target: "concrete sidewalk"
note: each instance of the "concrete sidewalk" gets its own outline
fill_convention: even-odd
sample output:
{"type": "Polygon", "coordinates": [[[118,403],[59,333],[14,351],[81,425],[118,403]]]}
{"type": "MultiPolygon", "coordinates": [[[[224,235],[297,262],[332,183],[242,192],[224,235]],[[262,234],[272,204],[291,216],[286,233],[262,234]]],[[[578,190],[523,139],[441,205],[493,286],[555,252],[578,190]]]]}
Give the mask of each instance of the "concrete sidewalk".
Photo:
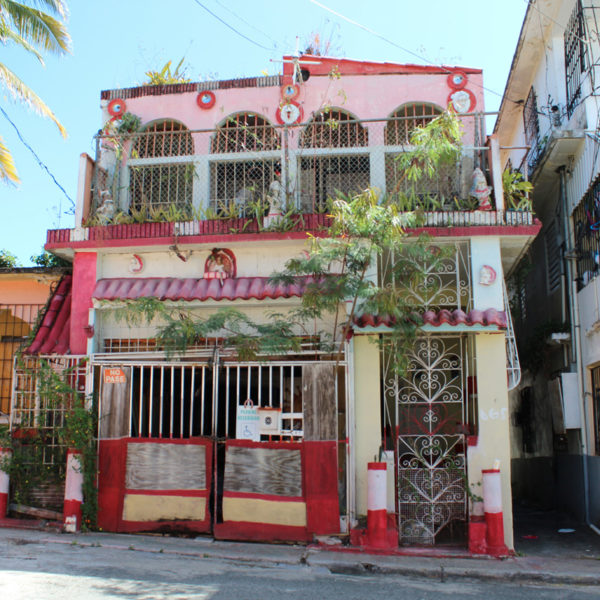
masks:
{"type": "Polygon", "coordinates": [[[442,557],[403,555],[390,556],[329,547],[216,541],[208,537],[185,538],[156,535],[139,535],[96,533],[64,534],[41,530],[21,529],[2,527],[0,531],[0,543],[33,544],[39,543],[49,546],[56,544],[109,548],[118,551],[129,551],[155,553],[229,561],[250,566],[302,565],[327,569],[332,573],[345,574],[388,574],[435,579],[439,581],[455,580],[465,578],[482,580],[524,583],[555,583],[573,585],[600,585],[600,560],[593,558],[570,558],[563,556],[518,556],[502,560],[489,558],[456,557],[446,556],[442,557]]]}

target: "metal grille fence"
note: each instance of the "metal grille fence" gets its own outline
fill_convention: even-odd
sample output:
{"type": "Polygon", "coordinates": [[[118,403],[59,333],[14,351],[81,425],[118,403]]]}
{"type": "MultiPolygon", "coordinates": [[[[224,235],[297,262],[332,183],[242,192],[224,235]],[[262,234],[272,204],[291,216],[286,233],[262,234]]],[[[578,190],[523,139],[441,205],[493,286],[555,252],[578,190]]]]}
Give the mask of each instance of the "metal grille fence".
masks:
{"type": "Polygon", "coordinates": [[[57,429],[64,425],[66,412],[77,402],[85,403],[86,386],[88,367],[85,357],[61,356],[32,357],[22,356],[15,366],[15,377],[10,418],[10,427],[12,432],[23,439],[33,438],[30,434],[35,433],[38,438],[43,441],[41,448],[43,464],[55,465],[63,469],[66,450],[59,439],[57,429]],[[55,391],[57,380],[63,383],[74,392],[64,393],[58,398],[55,391]]]}
{"type": "Polygon", "coordinates": [[[581,89],[582,75],[587,67],[587,51],[585,23],[581,1],[577,0],[574,8],[564,33],[564,46],[565,68],[567,99],[567,115],[570,118],[581,96],[581,89]]]}
{"type": "Polygon", "coordinates": [[[8,415],[10,408],[12,385],[13,360],[16,352],[30,333],[44,304],[0,304],[0,415],[8,415]]]}
{"type": "Polygon", "coordinates": [[[318,212],[323,209],[326,199],[340,193],[353,194],[373,185],[383,193],[413,192],[415,207],[436,211],[435,204],[423,205],[423,199],[437,198],[440,206],[457,198],[468,199],[473,168],[478,165],[485,171],[485,149],[480,145],[482,116],[462,116],[465,130],[463,155],[457,164],[444,166],[434,178],[423,180],[415,189],[399,186],[398,165],[393,158],[407,149],[408,132],[433,118],[436,108],[426,105],[410,105],[396,112],[393,118],[377,120],[356,120],[340,108],[320,113],[310,122],[291,126],[276,126],[254,113],[241,113],[229,117],[215,130],[185,130],[181,124],[166,121],[139,133],[103,136],[98,139],[96,167],[93,182],[93,199],[89,225],[154,221],[180,221],[253,216],[258,204],[266,212],[275,200],[284,211],[318,212]]]}
{"type": "Polygon", "coordinates": [[[574,239],[577,256],[577,280],[580,287],[584,286],[598,275],[600,268],[600,179],[597,179],[573,212],[574,239]]]}

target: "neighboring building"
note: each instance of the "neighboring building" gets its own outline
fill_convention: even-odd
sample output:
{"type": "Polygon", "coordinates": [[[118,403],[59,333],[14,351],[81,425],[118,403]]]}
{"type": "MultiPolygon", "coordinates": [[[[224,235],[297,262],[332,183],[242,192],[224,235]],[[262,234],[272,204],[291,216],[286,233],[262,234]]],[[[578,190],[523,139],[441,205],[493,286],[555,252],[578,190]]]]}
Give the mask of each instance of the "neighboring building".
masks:
{"type": "Polygon", "coordinates": [[[52,290],[52,286],[56,284],[64,272],[63,268],[41,267],[22,268],[0,268],[0,423],[8,423],[11,403],[13,363],[15,353],[27,339],[37,321],[39,312],[45,305],[52,290]]]}
{"type": "MultiPolygon", "coordinates": [[[[476,69],[427,67],[305,56],[300,61],[286,56],[282,76],[109,90],[100,95],[106,134],[98,138],[96,159],[82,155],[75,229],[48,231],[46,249],[73,261],[73,281],[65,281],[45,330],[39,331],[29,354],[46,354],[47,340],[68,344],[65,361],[89,355],[87,390],[96,393],[100,403],[99,476],[100,527],[114,531],[185,529],[208,532],[222,538],[306,540],[355,528],[367,511],[367,464],[381,452],[389,463],[388,510],[398,517],[398,542],[403,544],[466,543],[470,498],[481,494],[481,470],[501,464],[505,541],[512,548],[512,526],[507,383],[515,385],[519,375],[502,279],[540,228],[528,212],[504,211],[497,142],[484,139],[482,72],[476,69]],[[340,355],[324,354],[309,335],[302,353],[266,357],[262,362],[244,361],[223,348],[219,338],[201,340],[183,356],[167,357],[156,344],[158,322],[125,325],[114,314],[129,301],[150,297],[206,315],[223,306],[235,307],[260,320],[267,310],[287,311],[299,304],[302,284],[272,286],[267,278],[306,247],[308,233],[319,234],[329,219],[323,211],[327,196],[361,191],[370,185],[391,196],[404,189],[393,159],[407,147],[409,131],[440,113],[453,100],[464,124],[463,159],[419,184],[413,201],[428,204],[425,230],[451,251],[430,270],[430,294],[403,284],[424,316],[424,325],[405,377],[391,375],[386,350],[371,342],[387,334],[383,316],[360,315],[340,355]],[[494,191],[495,211],[466,211],[475,168],[480,167],[494,191]],[[256,205],[269,198],[269,215],[255,219],[256,205]],[[243,426],[243,416],[261,418],[258,431],[243,426]],[[142,120],[138,132],[125,131],[132,120],[127,112],[142,120]]],[[[393,256],[372,277],[389,278],[393,256]]]]}
{"type": "Polygon", "coordinates": [[[599,291],[600,247],[599,162],[599,88],[600,42],[598,36],[600,3],[575,0],[539,0],[529,4],[494,132],[500,139],[502,163],[520,170],[534,185],[532,204],[544,227],[512,275],[515,326],[526,374],[511,400],[512,425],[513,485],[516,500],[568,510],[594,526],[600,526],[600,326],[599,291]]]}

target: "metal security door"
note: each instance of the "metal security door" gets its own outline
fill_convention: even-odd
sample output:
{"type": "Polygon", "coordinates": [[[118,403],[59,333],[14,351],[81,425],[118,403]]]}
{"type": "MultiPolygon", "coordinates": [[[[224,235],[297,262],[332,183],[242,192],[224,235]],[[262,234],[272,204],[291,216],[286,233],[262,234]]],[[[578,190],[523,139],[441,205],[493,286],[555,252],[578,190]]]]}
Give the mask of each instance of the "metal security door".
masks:
{"type": "Polygon", "coordinates": [[[387,406],[392,399],[395,411],[396,433],[397,483],[400,543],[432,545],[441,541],[453,541],[463,537],[467,509],[465,443],[466,339],[460,336],[426,336],[418,339],[409,357],[408,366],[403,376],[395,376],[388,373],[392,358],[391,349],[384,353],[384,382],[387,406]]]}

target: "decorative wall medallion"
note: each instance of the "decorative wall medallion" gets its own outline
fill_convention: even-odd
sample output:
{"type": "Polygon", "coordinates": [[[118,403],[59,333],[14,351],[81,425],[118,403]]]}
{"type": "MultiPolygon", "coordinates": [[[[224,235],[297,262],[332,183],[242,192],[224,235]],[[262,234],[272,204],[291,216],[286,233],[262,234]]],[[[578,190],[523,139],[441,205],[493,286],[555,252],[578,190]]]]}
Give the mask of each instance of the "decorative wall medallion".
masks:
{"type": "Polygon", "coordinates": [[[236,277],[236,262],[235,255],[229,249],[213,248],[205,263],[204,276],[205,279],[224,279],[236,277]]]}
{"type": "Polygon", "coordinates": [[[473,110],[476,104],[476,99],[473,93],[468,90],[462,89],[451,93],[448,98],[448,104],[459,114],[464,114],[473,110]]]}
{"type": "Polygon", "coordinates": [[[302,107],[297,102],[289,101],[290,102],[285,102],[277,109],[276,114],[277,121],[281,124],[290,125],[301,121],[303,116],[302,107]]]}
{"type": "Polygon", "coordinates": [[[126,104],[124,100],[120,99],[114,99],[109,102],[107,109],[113,120],[121,118],[126,111],[126,104]]]}
{"type": "Polygon", "coordinates": [[[216,101],[215,94],[211,91],[203,91],[198,94],[197,98],[197,102],[198,106],[202,109],[209,109],[213,107],[216,101]]]}
{"type": "Polygon", "coordinates": [[[483,265],[480,270],[479,275],[479,281],[480,285],[488,286],[493,284],[496,280],[497,276],[496,272],[494,268],[488,265],[483,265]]]}
{"type": "Polygon", "coordinates": [[[299,95],[300,89],[298,84],[288,84],[282,87],[282,98],[286,101],[291,101],[299,95]]]}
{"type": "Polygon", "coordinates": [[[134,254],[131,259],[128,268],[131,273],[139,273],[143,270],[144,266],[142,258],[138,254],[134,254]]]}
{"type": "Polygon", "coordinates": [[[449,74],[447,78],[447,83],[450,88],[454,90],[458,90],[462,89],[467,85],[468,79],[465,73],[461,71],[457,70],[449,74]]]}

